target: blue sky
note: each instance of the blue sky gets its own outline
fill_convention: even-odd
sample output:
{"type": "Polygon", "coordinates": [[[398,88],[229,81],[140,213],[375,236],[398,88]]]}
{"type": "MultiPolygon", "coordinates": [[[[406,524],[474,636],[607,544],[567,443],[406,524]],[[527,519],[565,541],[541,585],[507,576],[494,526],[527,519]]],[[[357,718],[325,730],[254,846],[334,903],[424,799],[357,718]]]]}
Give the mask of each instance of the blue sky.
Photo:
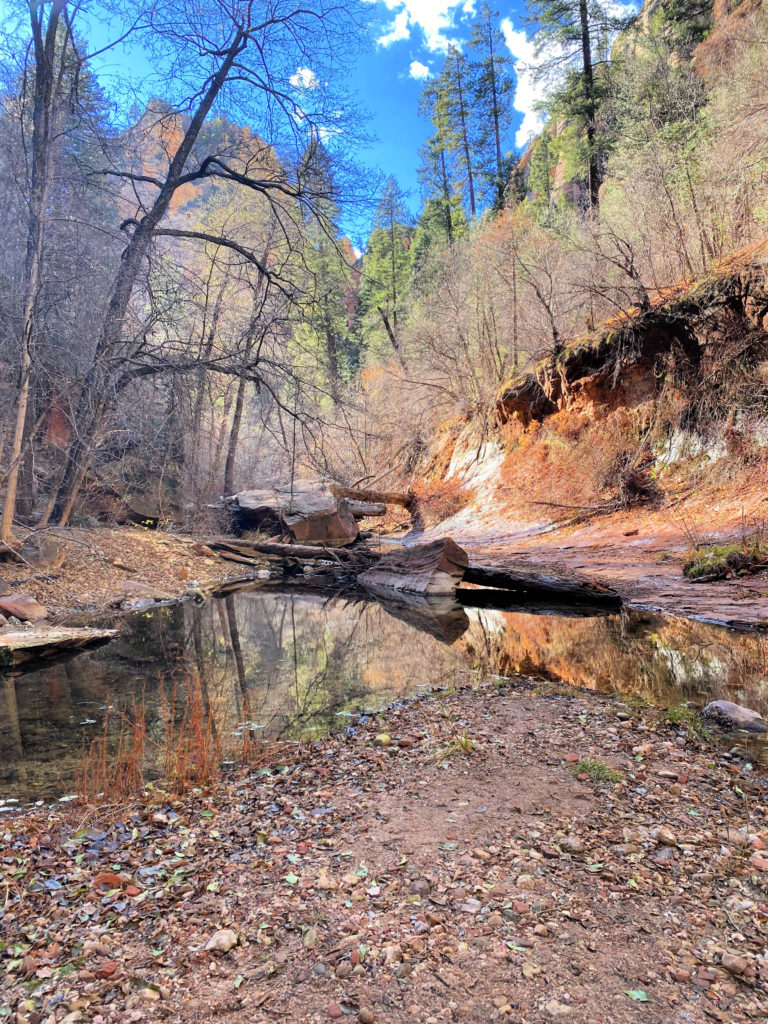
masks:
{"type": "MultiPolygon", "coordinates": [[[[359,93],[361,105],[372,113],[371,132],[379,139],[365,156],[366,162],[397,178],[403,190],[410,193],[410,205],[418,210],[420,197],[417,175],[418,151],[429,133],[429,123],[418,116],[418,99],[425,77],[439,73],[449,42],[463,46],[469,38],[482,0],[464,0],[456,4],[447,0],[373,0],[375,7],[372,30],[374,47],[357,68],[352,83],[359,93]]],[[[499,12],[508,55],[515,63],[517,74],[514,123],[505,141],[507,149],[522,148],[541,125],[533,107],[541,92],[525,69],[534,59],[533,44],[527,37],[523,23],[524,0],[491,5],[499,12]]]]}
{"type": "MultiPolygon", "coordinates": [[[[429,123],[418,115],[419,95],[425,79],[439,72],[450,42],[463,47],[470,37],[473,22],[477,19],[482,0],[365,0],[371,4],[371,46],[354,67],[349,84],[357,95],[360,107],[371,115],[367,133],[376,139],[368,150],[359,154],[360,162],[385,176],[393,174],[409,198],[409,204],[416,214],[422,202],[417,174],[419,160],[418,151],[429,133],[429,123]]],[[[527,37],[523,21],[525,0],[504,0],[491,6],[499,12],[499,23],[516,70],[515,118],[504,144],[504,149],[521,148],[541,126],[533,104],[541,95],[541,87],[535,84],[526,66],[534,61],[533,42],[527,37]]],[[[148,89],[157,92],[157,77],[151,74],[150,63],[138,47],[118,47],[101,56],[96,63],[97,74],[110,91],[122,91],[116,80],[128,76],[137,88],[139,104],[143,101],[141,83],[145,73],[153,82],[148,89]]],[[[92,17],[86,33],[92,46],[103,46],[118,33],[104,7],[105,17],[92,17]]],[[[0,0],[0,20],[21,21],[23,37],[28,34],[21,0],[0,0]]],[[[347,225],[356,244],[362,243],[360,225],[347,225]]],[[[311,69],[299,68],[296,73],[311,74],[311,69]]]]}

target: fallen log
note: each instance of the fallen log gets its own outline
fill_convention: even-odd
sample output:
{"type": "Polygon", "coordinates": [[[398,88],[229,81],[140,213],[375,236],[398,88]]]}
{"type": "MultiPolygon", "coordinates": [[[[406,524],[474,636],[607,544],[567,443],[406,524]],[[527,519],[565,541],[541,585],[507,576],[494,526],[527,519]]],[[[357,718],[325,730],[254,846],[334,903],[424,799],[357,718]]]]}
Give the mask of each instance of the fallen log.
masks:
{"type": "Polygon", "coordinates": [[[386,505],[383,503],[366,502],[345,498],[341,499],[346,505],[348,511],[352,514],[355,519],[382,517],[386,515],[386,505]]]}
{"type": "Polygon", "coordinates": [[[400,549],[385,553],[376,564],[360,576],[359,581],[364,585],[373,584],[379,587],[388,587],[394,590],[420,594],[454,594],[468,564],[468,554],[448,537],[426,544],[400,549]]]}
{"type": "Polygon", "coordinates": [[[345,498],[361,502],[386,505],[393,504],[408,508],[413,502],[416,496],[409,492],[385,492],[354,488],[348,488],[337,485],[331,485],[331,489],[338,498],[345,498]]]}
{"type": "Polygon", "coordinates": [[[590,604],[617,610],[622,604],[621,596],[614,590],[600,584],[576,579],[560,578],[548,575],[481,565],[467,565],[462,582],[506,591],[526,600],[551,603],[559,601],[566,604],[590,604]]]}
{"type": "Polygon", "coordinates": [[[326,559],[359,564],[368,563],[377,559],[378,555],[364,548],[349,549],[345,548],[329,548],[319,545],[308,545],[284,543],[269,541],[264,542],[240,540],[234,541],[222,538],[206,541],[207,545],[213,551],[223,556],[227,553],[244,556],[260,554],[309,560],[326,559]]]}

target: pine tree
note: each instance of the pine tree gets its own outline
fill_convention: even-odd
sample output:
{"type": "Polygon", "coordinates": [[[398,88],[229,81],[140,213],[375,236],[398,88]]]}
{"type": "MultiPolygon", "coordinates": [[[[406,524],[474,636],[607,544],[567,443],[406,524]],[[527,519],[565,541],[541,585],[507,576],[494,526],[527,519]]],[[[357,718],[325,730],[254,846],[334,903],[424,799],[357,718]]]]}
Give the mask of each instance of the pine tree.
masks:
{"type": "Polygon", "coordinates": [[[610,45],[617,32],[627,25],[629,18],[616,16],[606,0],[527,0],[530,22],[536,26],[536,51],[538,56],[554,51],[554,55],[539,65],[538,74],[541,79],[565,69],[565,79],[554,92],[550,102],[570,120],[575,121],[585,136],[588,202],[591,209],[596,209],[599,203],[600,173],[600,150],[597,128],[597,116],[601,91],[595,72],[598,61],[604,63],[608,57],[610,45]]]}
{"type": "Polygon", "coordinates": [[[511,59],[503,55],[503,35],[497,26],[498,12],[493,12],[486,2],[482,8],[479,21],[474,25],[469,47],[472,56],[472,81],[475,115],[475,141],[480,171],[489,187],[492,204],[495,210],[503,209],[509,163],[503,152],[502,141],[512,121],[513,82],[509,73],[511,59]]]}
{"type": "Polygon", "coordinates": [[[409,272],[409,252],[412,230],[412,216],[406,204],[404,195],[393,177],[389,177],[385,183],[374,217],[373,228],[362,267],[361,312],[370,327],[378,319],[383,327],[389,342],[402,367],[406,368],[400,337],[402,305],[409,272]]]}

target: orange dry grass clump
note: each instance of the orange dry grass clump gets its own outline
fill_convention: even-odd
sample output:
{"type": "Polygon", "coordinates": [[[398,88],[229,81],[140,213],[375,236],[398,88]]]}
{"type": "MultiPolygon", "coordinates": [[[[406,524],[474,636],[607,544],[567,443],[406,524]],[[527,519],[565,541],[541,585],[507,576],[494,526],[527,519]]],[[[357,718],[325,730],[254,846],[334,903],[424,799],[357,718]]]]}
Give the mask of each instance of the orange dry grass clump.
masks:
{"type": "Polygon", "coordinates": [[[84,749],[80,764],[76,772],[76,790],[83,801],[90,802],[102,799],[118,799],[127,797],[144,784],[143,769],[146,746],[146,714],[143,702],[134,704],[130,716],[125,712],[117,712],[120,720],[116,737],[109,737],[114,714],[109,708],[105,717],[102,734],[91,741],[84,749]]]}
{"type": "Polygon", "coordinates": [[[110,709],[105,717],[102,733],[85,748],[76,776],[76,788],[82,799],[89,802],[129,797],[143,786],[148,762],[157,765],[164,785],[180,795],[194,786],[215,790],[221,758],[221,736],[204,689],[196,673],[186,671],[173,678],[169,691],[163,690],[160,706],[161,739],[157,741],[148,738],[147,723],[148,713],[145,699],[135,702],[129,710],[116,712],[110,709]],[[120,719],[115,728],[115,716],[120,719]]]}

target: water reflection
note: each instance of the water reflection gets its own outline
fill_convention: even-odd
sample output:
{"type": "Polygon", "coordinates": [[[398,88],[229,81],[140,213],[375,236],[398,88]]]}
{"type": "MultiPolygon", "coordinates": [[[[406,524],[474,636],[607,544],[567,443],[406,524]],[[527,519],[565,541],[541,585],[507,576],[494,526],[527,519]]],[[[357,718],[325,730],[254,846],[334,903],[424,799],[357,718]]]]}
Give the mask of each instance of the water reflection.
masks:
{"type": "Polygon", "coordinates": [[[403,602],[356,593],[331,598],[315,593],[263,587],[195,605],[189,603],[135,615],[124,622],[122,636],[108,646],[35,672],[0,677],[0,796],[26,800],[69,793],[85,741],[103,731],[105,718],[114,730],[137,702],[145,705],[148,734],[146,770],[162,763],[163,741],[173,723],[181,721],[189,704],[190,680],[201,697],[206,727],[217,732],[226,753],[244,733],[288,739],[313,737],[348,724],[346,714],[377,707],[426,687],[451,684],[472,669],[503,675],[519,672],[593,688],[635,693],[657,701],[704,703],[714,697],[726,697],[768,713],[768,663],[763,637],[646,613],[583,617],[459,607],[449,601],[416,599],[403,602]]]}

